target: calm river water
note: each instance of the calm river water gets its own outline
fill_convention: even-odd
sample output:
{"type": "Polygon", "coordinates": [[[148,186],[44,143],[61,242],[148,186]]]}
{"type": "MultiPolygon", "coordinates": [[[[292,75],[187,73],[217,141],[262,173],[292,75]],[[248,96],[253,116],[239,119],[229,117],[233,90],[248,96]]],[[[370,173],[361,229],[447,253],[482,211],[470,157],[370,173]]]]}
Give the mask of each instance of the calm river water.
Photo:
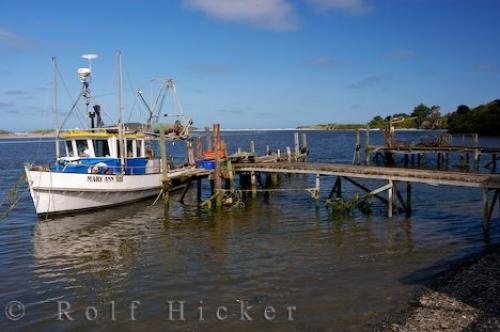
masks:
{"type": "MultiPolygon", "coordinates": [[[[276,192],[267,197],[260,195],[243,208],[224,209],[221,213],[197,208],[195,190],[189,193],[184,206],[173,200],[168,222],[164,219],[162,205],[151,206],[152,200],[97,212],[51,220],[38,220],[28,194],[23,189],[16,209],[0,222],[0,330],[85,330],[89,328],[101,330],[247,330],[317,331],[369,329],[369,324],[407,302],[410,293],[425,280],[444,269],[456,259],[484,248],[485,243],[481,227],[481,191],[474,189],[413,185],[413,216],[407,220],[402,214],[388,220],[385,208],[374,202],[373,212],[369,217],[356,212],[352,217],[331,215],[323,206],[317,207],[305,191],[276,192]],[[175,321],[169,321],[169,301],[184,301],[184,321],[179,321],[179,312],[174,312],[175,321]],[[19,315],[19,307],[12,307],[11,300],[24,304],[24,316],[13,322],[6,317],[11,313],[19,315]],[[58,321],[58,301],[69,313],[74,320],[58,321]],[[241,302],[250,307],[247,312],[252,321],[241,321],[241,302]],[[264,318],[265,306],[272,306],[275,312],[268,308],[268,316],[276,316],[272,322],[264,318]],[[217,309],[220,315],[225,320],[216,320],[217,309]],[[204,320],[199,319],[202,310],[204,320]]],[[[4,198],[21,173],[22,163],[32,160],[44,161],[52,159],[54,146],[49,140],[0,140],[0,200],[4,198]]],[[[307,132],[311,161],[351,163],[353,156],[354,132],[307,132]]],[[[264,152],[266,143],[285,152],[285,146],[293,146],[293,131],[254,131],[250,132],[222,132],[231,152],[238,146],[248,150],[249,140],[254,139],[258,150],[264,152]]],[[[314,176],[282,177],[281,187],[290,189],[314,187],[314,176]]],[[[414,141],[433,132],[406,132],[396,134],[401,138],[414,141]]],[[[490,241],[498,244],[500,223],[495,211],[490,241]]],[[[323,177],[321,195],[326,199],[333,180],[323,177]]],[[[481,144],[500,146],[500,139],[480,138],[481,144]]],[[[356,191],[345,182],[344,189],[348,196],[356,191]]],[[[381,140],[380,133],[373,133],[372,142],[381,140]]],[[[181,302],[173,302],[174,309],[178,309],[181,302]]],[[[178,146],[169,150],[179,153],[178,146]]]]}

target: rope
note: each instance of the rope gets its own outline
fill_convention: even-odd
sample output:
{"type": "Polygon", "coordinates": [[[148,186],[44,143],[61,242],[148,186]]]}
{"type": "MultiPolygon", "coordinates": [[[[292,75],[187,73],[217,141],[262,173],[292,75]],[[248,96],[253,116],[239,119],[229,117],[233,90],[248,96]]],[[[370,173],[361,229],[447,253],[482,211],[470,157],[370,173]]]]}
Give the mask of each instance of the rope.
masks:
{"type": "Polygon", "coordinates": [[[255,190],[249,189],[216,189],[216,191],[225,192],[278,192],[297,191],[306,191],[310,192],[312,190],[316,190],[318,189],[314,187],[312,188],[302,188],[278,189],[253,189],[255,190]]]}
{"type": "MultiPolygon", "coordinates": [[[[19,193],[18,189],[24,182],[26,179],[24,171],[18,178],[4,199],[0,204],[0,207],[6,206],[6,209],[0,215],[0,220],[5,219],[16,206],[18,202],[23,198],[19,193]]],[[[23,195],[29,190],[26,188],[22,193],[23,195]]]]}
{"type": "Polygon", "coordinates": [[[150,206],[152,206],[156,205],[156,204],[163,193],[164,192],[163,188],[162,188],[159,193],[155,200],[154,201],[150,206]]]}

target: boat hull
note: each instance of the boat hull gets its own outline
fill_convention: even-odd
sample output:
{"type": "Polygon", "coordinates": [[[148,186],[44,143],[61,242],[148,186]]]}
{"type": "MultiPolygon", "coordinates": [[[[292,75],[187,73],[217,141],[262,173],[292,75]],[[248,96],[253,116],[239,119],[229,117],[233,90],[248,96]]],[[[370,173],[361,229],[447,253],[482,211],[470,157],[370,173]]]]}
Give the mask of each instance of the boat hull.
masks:
{"type": "MultiPolygon", "coordinates": [[[[124,204],[145,199],[160,194],[162,174],[126,175],[111,175],[89,174],[65,173],[53,172],[42,170],[34,170],[26,166],[25,170],[31,194],[37,215],[41,215],[70,213],[75,211],[90,210],[124,204]]],[[[174,181],[171,191],[185,187],[186,183],[179,181],[174,181]]],[[[169,175],[175,175],[175,171],[169,175]]]]}

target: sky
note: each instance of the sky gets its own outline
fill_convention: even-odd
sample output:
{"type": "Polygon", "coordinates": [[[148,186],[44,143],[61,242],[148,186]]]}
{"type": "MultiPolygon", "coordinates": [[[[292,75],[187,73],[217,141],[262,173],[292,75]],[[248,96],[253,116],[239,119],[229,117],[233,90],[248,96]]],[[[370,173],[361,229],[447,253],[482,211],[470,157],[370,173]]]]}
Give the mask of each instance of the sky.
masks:
{"type": "MultiPolygon", "coordinates": [[[[192,117],[196,128],[218,122],[225,128],[285,128],[318,123],[365,123],[375,116],[409,112],[418,104],[439,105],[444,113],[454,111],[459,104],[474,106],[500,98],[500,0],[252,0],[52,1],[0,0],[0,129],[20,131],[55,127],[51,57],[56,56],[58,65],[58,117],[64,119],[80,90],[76,69],[87,65],[81,54],[94,52],[100,56],[92,64],[93,74],[91,90],[107,115],[104,120],[109,124],[118,118],[116,50],[123,53],[124,100],[126,121],[144,121],[147,114],[135,95],[141,89],[149,103],[158,86],[150,80],[160,77],[175,78],[178,97],[185,113],[192,117]]],[[[86,120],[73,114],[68,121],[68,127],[83,127],[86,120]]],[[[171,104],[166,103],[164,113],[173,112],[171,104]]]]}

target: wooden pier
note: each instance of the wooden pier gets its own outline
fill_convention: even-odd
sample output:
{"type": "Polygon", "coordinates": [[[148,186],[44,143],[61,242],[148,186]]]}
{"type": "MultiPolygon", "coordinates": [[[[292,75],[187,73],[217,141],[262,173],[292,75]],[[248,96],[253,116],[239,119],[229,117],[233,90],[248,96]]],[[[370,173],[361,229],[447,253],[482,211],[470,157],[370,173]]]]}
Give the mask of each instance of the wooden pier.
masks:
{"type": "MultiPolygon", "coordinates": [[[[336,177],[326,202],[343,202],[342,181],[347,182],[364,192],[363,199],[376,198],[387,206],[388,217],[392,217],[394,210],[404,212],[408,218],[412,210],[412,182],[436,186],[442,185],[469,188],[478,188],[482,190],[482,209],[483,229],[487,233],[496,202],[500,206],[500,174],[492,174],[409,168],[372,166],[367,165],[306,162],[308,154],[306,134],[302,133],[302,142],[299,142],[299,133],[294,133],[294,150],[287,147],[287,154],[281,154],[280,150],[272,151],[266,145],[266,155],[256,156],[254,140],[250,142],[250,151],[246,152],[239,148],[235,154],[228,155],[225,142],[220,139],[220,125],[214,124],[212,134],[207,127],[205,131],[207,151],[203,152],[202,139],[198,138],[196,144],[196,160],[204,160],[209,152],[213,155],[212,159],[215,166],[213,170],[193,169],[186,176],[187,185],[181,197],[182,201],[192,181],[197,180],[198,200],[202,206],[219,208],[223,205],[233,204],[238,192],[251,192],[251,197],[255,198],[258,192],[280,191],[291,190],[277,188],[280,174],[307,174],[315,176],[315,187],[296,189],[308,191],[316,202],[320,201],[321,177],[328,176],[336,177]],[[201,180],[207,176],[210,182],[210,197],[201,203],[201,180]],[[380,187],[372,189],[359,180],[376,180],[384,182],[380,187]],[[269,175],[268,180],[275,186],[271,188],[260,179],[261,172],[269,175]],[[239,189],[235,185],[235,175],[239,175],[239,189]],[[399,188],[405,186],[405,198],[399,188]],[[259,183],[262,188],[257,190],[259,183]],[[385,191],[387,196],[382,196],[385,191]]],[[[162,186],[163,197],[168,215],[169,189],[172,185],[172,180],[164,167],[162,186]]],[[[390,152],[399,151],[410,153],[417,149],[420,154],[425,148],[411,147],[402,151],[392,145],[383,148],[390,152]]],[[[163,165],[167,164],[164,136],[160,131],[161,156],[163,165]]],[[[463,147],[441,147],[430,148],[433,153],[437,151],[465,151],[463,147]]],[[[356,131],[355,161],[359,162],[360,134],[356,131]]],[[[195,154],[191,141],[187,153],[191,164],[195,154]]],[[[367,131],[366,149],[374,149],[369,144],[369,132],[367,131]]],[[[365,154],[370,157],[370,150],[365,154]]]]}
{"type": "Polygon", "coordinates": [[[232,164],[237,173],[249,173],[253,176],[257,173],[311,174],[316,176],[315,198],[319,200],[320,176],[337,176],[335,184],[330,193],[330,198],[334,195],[341,196],[341,180],[345,180],[385,203],[388,208],[388,216],[392,217],[395,200],[399,202],[408,217],[411,212],[411,183],[421,183],[436,186],[440,185],[477,188],[481,188],[483,192],[483,227],[485,231],[489,231],[489,223],[497,200],[500,208],[500,175],[427,170],[400,168],[318,163],[298,162],[280,162],[276,163],[246,163],[232,164]],[[367,179],[387,181],[387,184],[373,190],[353,179],[367,179]],[[406,201],[402,196],[396,183],[406,183],[406,201]],[[387,190],[387,199],[378,194],[387,190]],[[491,190],[493,192],[493,197],[490,205],[489,198],[491,190]]]}
{"type": "Polygon", "coordinates": [[[356,134],[355,151],[353,164],[357,165],[361,165],[360,153],[362,144],[360,132],[365,130],[364,149],[364,164],[369,165],[371,161],[378,163],[380,159],[387,165],[395,165],[399,162],[394,158],[398,155],[403,156],[401,163],[405,166],[422,166],[426,156],[431,156],[436,158],[436,164],[438,169],[447,168],[449,164],[450,155],[458,156],[462,168],[469,169],[479,170],[481,158],[489,157],[491,160],[483,166],[495,174],[497,167],[497,162],[500,158],[500,148],[479,146],[478,134],[461,134],[462,138],[461,145],[453,144],[453,136],[449,134],[445,133],[440,136],[434,141],[416,143],[412,142],[398,141],[395,136],[395,132],[393,126],[382,131],[384,138],[384,145],[374,145],[370,143],[370,129],[357,129],[356,134]],[[464,138],[467,137],[468,141],[464,138]]]}

